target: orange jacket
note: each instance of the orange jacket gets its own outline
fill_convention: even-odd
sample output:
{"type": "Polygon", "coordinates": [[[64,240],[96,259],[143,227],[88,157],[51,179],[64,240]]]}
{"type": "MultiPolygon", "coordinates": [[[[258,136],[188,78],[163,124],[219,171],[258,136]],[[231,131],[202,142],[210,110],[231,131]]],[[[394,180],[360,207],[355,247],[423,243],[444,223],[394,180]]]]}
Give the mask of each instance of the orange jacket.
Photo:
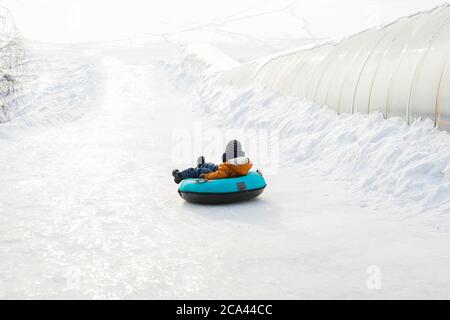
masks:
{"type": "Polygon", "coordinates": [[[217,171],[211,173],[205,174],[204,179],[210,180],[228,178],[234,177],[243,176],[247,175],[252,166],[252,162],[247,158],[241,157],[243,158],[238,158],[232,159],[224,163],[220,164],[217,171]],[[239,160],[241,161],[234,161],[239,160]]]}

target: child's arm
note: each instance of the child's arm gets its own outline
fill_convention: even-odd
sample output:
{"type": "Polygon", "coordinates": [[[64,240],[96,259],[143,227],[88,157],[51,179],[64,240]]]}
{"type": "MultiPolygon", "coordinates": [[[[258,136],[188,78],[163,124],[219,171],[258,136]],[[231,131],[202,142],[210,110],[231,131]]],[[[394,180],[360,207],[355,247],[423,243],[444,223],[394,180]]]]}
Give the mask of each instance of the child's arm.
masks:
{"type": "Polygon", "coordinates": [[[228,174],[226,170],[221,166],[219,166],[218,170],[214,172],[210,173],[204,175],[204,179],[210,180],[227,178],[228,176],[228,174]]]}

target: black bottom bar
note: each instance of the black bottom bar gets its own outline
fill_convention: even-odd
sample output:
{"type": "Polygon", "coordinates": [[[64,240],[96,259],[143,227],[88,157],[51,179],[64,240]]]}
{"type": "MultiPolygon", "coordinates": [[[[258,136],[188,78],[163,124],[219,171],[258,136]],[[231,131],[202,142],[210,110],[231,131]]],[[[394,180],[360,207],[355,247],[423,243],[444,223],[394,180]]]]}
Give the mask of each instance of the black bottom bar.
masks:
{"type": "Polygon", "coordinates": [[[30,320],[40,316],[50,319],[61,319],[63,314],[70,314],[72,318],[83,319],[88,314],[92,317],[95,313],[104,318],[108,313],[117,319],[237,319],[327,319],[331,320],[339,318],[364,320],[369,319],[386,319],[386,314],[402,320],[409,313],[422,319],[439,318],[448,311],[449,301],[321,301],[247,300],[168,300],[134,301],[0,301],[0,308],[6,316],[8,310],[17,317],[28,313],[30,320]],[[58,303],[60,308],[55,307],[58,303]]]}

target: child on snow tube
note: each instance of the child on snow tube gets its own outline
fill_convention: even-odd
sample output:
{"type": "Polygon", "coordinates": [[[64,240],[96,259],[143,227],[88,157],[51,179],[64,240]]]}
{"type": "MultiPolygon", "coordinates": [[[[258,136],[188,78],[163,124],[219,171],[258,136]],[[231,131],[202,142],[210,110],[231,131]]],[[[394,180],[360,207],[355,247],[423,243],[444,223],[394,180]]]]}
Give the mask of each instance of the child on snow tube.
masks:
{"type": "Polygon", "coordinates": [[[245,153],[242,149],[241,143],[237,140],[232,140],[227,143],[225,151],[222,156],[222,164],[218,165],[211,163],[205,163],[205,159],[202,155],[197,159],[197,168],[189,168],[180,172],[178,169],[173,170],[172,174],[174,178],[175,183],[179,184],[182,180],[190,178],[202,178],[208,180],[220,179],[243,176],[247,175],[252,166],[252,163],[249,158],[245,157],[245,153]]]}

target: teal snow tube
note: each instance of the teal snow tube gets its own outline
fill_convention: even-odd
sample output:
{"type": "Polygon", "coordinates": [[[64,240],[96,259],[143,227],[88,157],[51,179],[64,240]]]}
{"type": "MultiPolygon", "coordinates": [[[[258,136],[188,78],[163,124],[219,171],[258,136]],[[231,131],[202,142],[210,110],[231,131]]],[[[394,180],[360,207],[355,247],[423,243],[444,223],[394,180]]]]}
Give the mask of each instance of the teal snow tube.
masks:
{"type": "Polygon", "coordinates": [[[187,179],[183,180],[179,187],[178,192],[183,199],[189,202],[207,204],[216,204],[229,203],[248,200],[257,197],[263,192],[266,185],[264,177],[258,172],[250,172],[245,176],[231,178],[212,180],[198,179],[187,179]]]}

